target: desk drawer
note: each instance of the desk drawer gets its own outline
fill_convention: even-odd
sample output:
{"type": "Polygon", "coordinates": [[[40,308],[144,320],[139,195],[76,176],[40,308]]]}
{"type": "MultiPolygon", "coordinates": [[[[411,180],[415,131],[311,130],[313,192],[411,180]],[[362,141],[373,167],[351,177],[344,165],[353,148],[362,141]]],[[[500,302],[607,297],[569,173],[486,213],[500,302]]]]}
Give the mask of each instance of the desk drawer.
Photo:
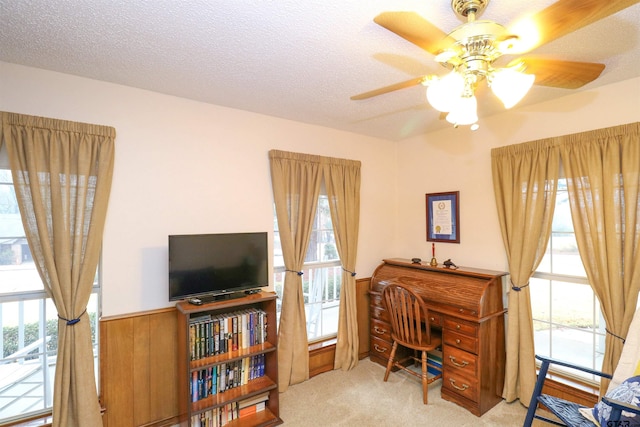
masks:
{"type": "Polygon", "coordinates": [[[447,317],[444,321],[444,327],[448,330],[454,331],[471,337],[477,337],[478,333],[478,325],[474,323],[470,322],[463,321],[459,319],[447,317]]]}
{"type": "Polygon", "coordinates": [[[430,325],[431,327],[435,326],[438,327],[442,327],[443,325],[443,317],[441,314],[433,312],[434,311],[429,310],[429,316],[428,314],[430,325]]]}
{"type": "Polygon", "coordinates": [[[370,352],[374,353],[377,357],[382,357],[388,360],[390,356],[392,345],[390,342],[381,339],[375,336],[371,336],[370,352]]]}
{"type": "Polygon", "coordinates": [[[464,397],[474,402],[479,402],[479,389],[477,379],[468,377],[463,375],[459,375],[455,370],[453,372],[445,370],[443,377],[442,387],[454,393],[464,397]]]}
{"type": "Polygon", "coordinates": [[[458,349],[454,347],[445,345],[443,351],[443,362],[446,367],[446,369],[452,372],[458,372],[459,374],[472,377],[477,378],[478,373],[477,360],[477,356],[471,353],[458,349]]]}
{"type": "Polygon", "coordinates": [[[444,340],[445,344],[467,351],[477,354],[478,352],[478,339],[476,338],[467,336],[460,333],[456,332],[446,329],[444,333],[444,340]]]}
{"type": "Polygon", "coordinates": [[[372,337],[376,337],[388,342],[391,342],[391,328],[389,324],[378,319],[373,318],[371,321],[370,333],[372,337]]]}

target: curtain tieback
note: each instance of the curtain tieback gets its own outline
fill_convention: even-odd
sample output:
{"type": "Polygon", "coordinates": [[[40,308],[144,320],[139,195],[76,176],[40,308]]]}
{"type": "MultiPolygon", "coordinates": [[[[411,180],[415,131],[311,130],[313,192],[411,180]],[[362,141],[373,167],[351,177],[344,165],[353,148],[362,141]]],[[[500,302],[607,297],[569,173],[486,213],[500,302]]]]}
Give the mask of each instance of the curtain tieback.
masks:
{"type": "Polygon", "coordinates": [[[66,321],[67,326],[71,326],[74,325],[80,321],[80,317],[86,313],[87,309],[85,307],[85,310],[77,317],[79,318],[71,319],[67,319],[63,317],[58,314],[58,318],[62,320],[66,321]]]}
{"type": "Polygon", "coordinates": [[[610,329],[605,328],[606,333],[610,334],[611,335],[616,338],[620,339],[624,345],[625,341],[626,342],[625,338],[623,338],[615,334],[609,330],[610,329]]]}
{"type": "Polygon", "coordinates": [[[346,272],[350,273],[351,277],[355,277],[356,276],[356,272],[352,271],[351,271],[347,269],[342,266],[340,267],[346,272]]]}
{"type": "Polygon", "coordinates": [[[286,269],[285,271],[287,272],[291,272],[295,273],[300,276],[301,276],[305,273],[302,271],[298,271],[286,269]]]}
{"type": "Polygon", "coordinates": [[[529,282],[526,284],[520,287],[516,286],[510,278],[511,286],[512,284],[511,289],[518,292],[519,292],[524,288],[528,286],[529,286],[529,282]]]}

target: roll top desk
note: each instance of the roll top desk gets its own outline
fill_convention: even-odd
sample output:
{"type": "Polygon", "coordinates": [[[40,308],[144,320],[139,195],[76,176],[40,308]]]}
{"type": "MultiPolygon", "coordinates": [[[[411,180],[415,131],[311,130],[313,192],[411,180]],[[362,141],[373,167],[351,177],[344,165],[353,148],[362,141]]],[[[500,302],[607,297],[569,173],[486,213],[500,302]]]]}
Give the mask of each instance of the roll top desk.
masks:
{"type": "Polygon", "coordinates": [[[412,263],[409,259],[385,259],[375,270],[370,282],[370,360],[386,366],[392,345],[390,332],[391,326],[381,298],[382,291],[388,283],[395,282],[411,287],[423,300],[428,308],[431,326],[442,330],[443,373],[441,394],[443,399],[457,403],[479,417],[501,401],[504,380],[505,354],[505,330],[503,300],[503,278],[507,273],[503,272],[461,267],[457,269],[430,266],[425,263],[412,263]]]}

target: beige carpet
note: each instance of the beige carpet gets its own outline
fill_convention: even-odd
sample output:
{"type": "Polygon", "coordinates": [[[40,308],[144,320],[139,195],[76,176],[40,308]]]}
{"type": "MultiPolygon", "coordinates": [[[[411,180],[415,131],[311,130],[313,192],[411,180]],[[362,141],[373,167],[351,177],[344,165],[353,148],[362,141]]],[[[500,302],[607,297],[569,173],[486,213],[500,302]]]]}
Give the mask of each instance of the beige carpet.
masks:
{"type": "Polygon", "coordinates": [[[429,403],[423,406],[421,386],[418,379],[403,372],[393,372],[386,383],[383,380],[385,368],[367,358],[360,361],[357,367],[347,372],[340,370],[323,373],[303,383],[292,386],[285,392],[280,395],[280,414],[285,426],[347,426],[351,427],[386,426],[441,426],[470,427],[485,426],[490,427],[522,426],[527,409],[518,402],[509,404],[503,401],[482,416],[477,417],[454,403],[443,400],[440,394],[441,380],[432,383],[429,388],[429,403]]]}

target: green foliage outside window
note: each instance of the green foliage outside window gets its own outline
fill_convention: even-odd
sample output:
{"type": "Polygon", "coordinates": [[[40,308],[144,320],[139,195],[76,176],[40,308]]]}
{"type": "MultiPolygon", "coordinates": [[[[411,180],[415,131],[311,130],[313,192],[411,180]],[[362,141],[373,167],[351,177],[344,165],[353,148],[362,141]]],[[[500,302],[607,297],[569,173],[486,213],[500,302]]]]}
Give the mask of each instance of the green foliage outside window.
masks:
{"type": "MultiPolygon", "coordinates": [[[[18,326],[3,327],[4,349],[3,358],[11,355],[15,353],[19,350],[18,345],[18,326]]],[[[50,337],[47,346],[47,351],[56,351],[58,340],[58,319],[51,319],[46,321],[46,331],[45,336],[50,337]]],[[[39,338],[39,324],[36,322],[24,325],[24,347],[36,342],[39,338]]],[[[96,313],[89,313],[89,318],[92,325],[95,324],[96,313]]],[[[92,338],[92,342],[95,342],[95,331],[93,327],[91,331],[92,338]]],[[[33,351],[37,353],[37,349],[33,351]]],[[[36,356],[31,357],[35,358],[36,356]]]]}

